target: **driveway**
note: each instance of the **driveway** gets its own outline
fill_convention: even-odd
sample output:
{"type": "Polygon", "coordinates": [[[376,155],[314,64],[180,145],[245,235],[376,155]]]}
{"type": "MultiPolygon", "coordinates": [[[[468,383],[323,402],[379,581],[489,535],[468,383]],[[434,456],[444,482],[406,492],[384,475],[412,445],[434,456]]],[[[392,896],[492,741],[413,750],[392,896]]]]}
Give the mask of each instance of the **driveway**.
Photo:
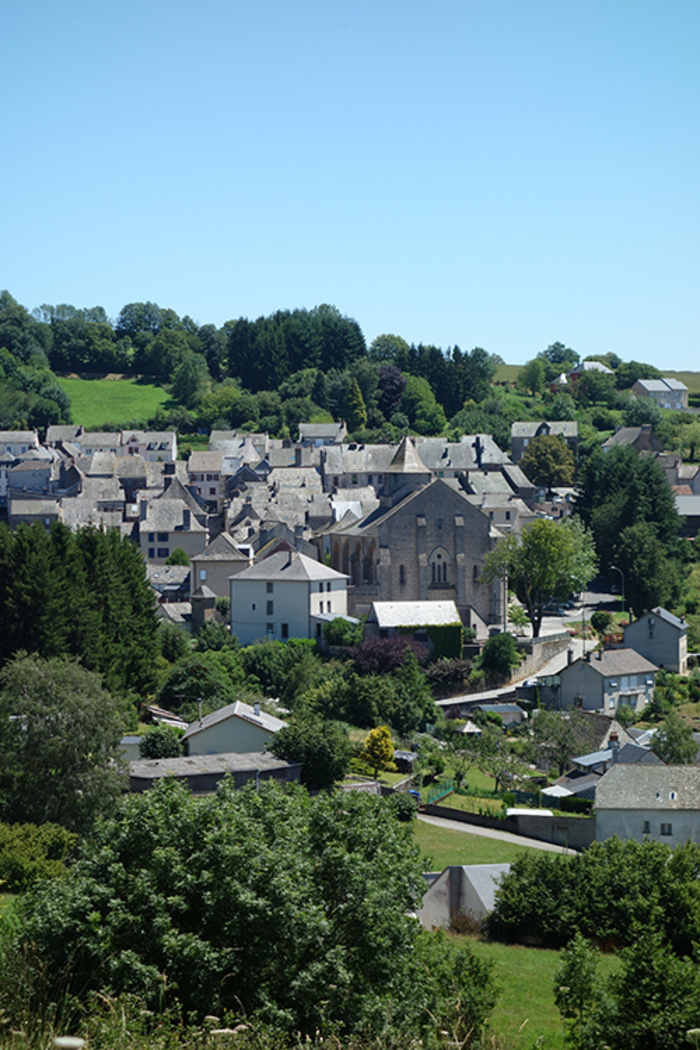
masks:
{"type": "Polygon", "coordinates": [[[426,823],[439,827],[467,834],[471,834],[498,840],[520,846],[525,846],[545,851],[571,855],[575,855],[577,851],[567,847],[530,838],[499,830],[471,825],[461,822],[419,813],[417,818],[426,823]]]}

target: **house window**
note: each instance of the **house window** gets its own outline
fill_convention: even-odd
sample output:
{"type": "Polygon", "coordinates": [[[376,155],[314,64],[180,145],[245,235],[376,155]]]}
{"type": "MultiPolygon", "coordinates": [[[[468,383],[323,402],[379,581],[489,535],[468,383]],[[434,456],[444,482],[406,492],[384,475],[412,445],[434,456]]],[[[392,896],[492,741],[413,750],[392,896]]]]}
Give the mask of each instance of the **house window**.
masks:
{"type": "Polygon", "coordinates": [[[330,581],[326,583],[326,591],[329,592],[331,591],[332,587],[331,583],[330,581]]]}
{"type": "Polygon", "coordinates": [[[323,593],[324,589],[324,585],[322,581],[320,584],[319,582],[319,593],[323,593]]]}
{"type": "Polygon", "coordinates": [[[272,615],[274,611],[273,605],[274,607],[274,605],[273,601],[269,600],[267,602],[267,606],[266,611],[267,615],[272,615]]]}
{"type": "Polygon", "coordinates": [[[477,583],[478,581],[478,565],[475,564],[473,567],[472,574],[472,579],[473,583],[477,583]]]}
{"type": "Polygon", "coordinates": [[[216,494],[216,488],[212,487],[211,486],[209,492],[211,496],[215,496],[216,494]]]}
{"type": "Polygon", "coordinates": [[[148,535],[148,542],[152,544],[155,540],[155,533],[153,532],[149,532],[148,535]]]}
{"type": "Polygon", "coordinates": [[[274,635],[274,624],[272,623],[267,623],[266,626],[266,633],[269,637],[274,635]]]}
{"type": "Polygon", "coordinates": [[[207,576],[206,569],[200,569],[199,572],[199,577],[200,581],[206,581],[207,576]]]}
{"type": "Polygon", "coordinates": [[[661,825],[660,832],[662,836],[672,836],[672,823],[662,823],[661,825]]]}
{"type": "Polygon", "coordinates": [[[266,592],[269,594],[273,593],[274,587],[274,586],[273,582],[267,582],[266,585],[266,592]]]}
{"type": "Polygon", "coordinates": [[[169,557],[169,548],[157,548],[157,556],[160,558],[165,558],[169,557]]]}
{"type": "Polygon", "coordinates": [[[287,640],[289,636],[289,625],[286,623],[281,623],[281,636],[282,640],[287,640]]]}
{"type": "Polygon", "coordinates": [[[330,613],[331,613],[332,609],[332,605],[331,601],[328,601],[327,604],[327,612],[330,613]]]}
{"type": "Polygon", "coordinates": [[[373,476],[370,474],[369,473],[367,480],[368,481],[368,485],[372,485],[373,481],[373,476]]]}
{"type": "Polygon", "coordinates": [[[256,603],[251,603],[251,611],[256,611],[256,603]]]}
{"type": "Polygon", "coordinates": [[[155,550],[153,547],[149,547],[148,550],[148,555],[149,559],[151,559],[155,557],[155,550]]]}
{"type": "Polygon", "coordinates": [[[169,538],[169,534],[166,532],[159,532],[157,538],[159,542],[167,542],[169,538]]]}
{"type": "Polygon", "coordinates": [[[671,791],[669,797],[671,801],[675,801],[677,798],[677,794],[675,791],[671,791]]]}
{"type": "Polygon", "coordinates": [[[643,834],[645,835],[649,835],[650,833],[650,820],[649,822],[648,820],[643,822],[643,834]]]}
{"type": "Polygon", "coordinates": [[[506,521],[510,521],[510,517],[511,517],[510,511],[506,511],[505,514],[505,519],[506,521]]]}

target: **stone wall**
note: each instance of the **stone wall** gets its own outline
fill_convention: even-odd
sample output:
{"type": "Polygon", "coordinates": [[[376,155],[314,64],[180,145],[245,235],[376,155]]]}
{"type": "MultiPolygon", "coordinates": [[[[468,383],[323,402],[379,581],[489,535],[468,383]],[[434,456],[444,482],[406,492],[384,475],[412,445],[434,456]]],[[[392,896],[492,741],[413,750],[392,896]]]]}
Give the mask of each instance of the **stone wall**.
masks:
{"type": "Polygon", "coordinates": [[[585,848],[596,840],[596,817],[556,816],[539,815],[535,812],[506,818],[489,817],[470,813],[440,805],[426,805],[420,810],[426,814],[481,827],[485,827],[577,849],[585,848]]]}

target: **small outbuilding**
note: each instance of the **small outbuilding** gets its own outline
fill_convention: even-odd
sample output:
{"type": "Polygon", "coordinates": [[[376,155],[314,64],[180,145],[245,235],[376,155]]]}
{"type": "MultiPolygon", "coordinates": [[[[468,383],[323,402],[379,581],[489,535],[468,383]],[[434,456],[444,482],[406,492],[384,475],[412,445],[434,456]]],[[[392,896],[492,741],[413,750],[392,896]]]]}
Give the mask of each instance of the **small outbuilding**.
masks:
{"type": "Polygon", "coordinates": [[[419,914],[421,924],[425,929],[448,928],[459,918],[481,919],[494,909],[497,889],[501,879],[510,869],[510,864],[485,864],[447,867],[431,884],[424,895],[419,914]]]}

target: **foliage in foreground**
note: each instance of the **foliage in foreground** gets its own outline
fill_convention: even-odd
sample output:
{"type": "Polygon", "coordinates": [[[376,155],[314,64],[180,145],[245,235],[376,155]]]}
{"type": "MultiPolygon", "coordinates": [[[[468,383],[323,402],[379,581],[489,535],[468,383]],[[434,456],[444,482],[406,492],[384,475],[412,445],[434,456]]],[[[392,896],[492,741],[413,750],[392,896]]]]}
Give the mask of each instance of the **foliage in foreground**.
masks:
{"type": "Polygon", "coordinates": [[[688,958],[678,958],[664,942],[658,931],[638,928],[632,945],[621,953],[622,968],[603,984],[598,975],[598,953],[578,934],[563,952],[561,967],[554,979],[556,1001],[566,1025],[566,1045],[574,1050],[596,1050],[603,1045],[612,1050],[675,1050],[698,1045],[697,1038],[688,1037],[693,1028],[698,1035],[697,1023],[700,1012],[700,975],[696,963],[688,958]]]}
{"type": "Polygon", "coordinates": [[[100,676],[71,661],[59,659],[43,660],[19,653],[0,673],[0,817],[11,822],[58,823],[73,831],[86,832],[97,816],[111,814],[124,787],[124,778],[120,771],[121,756],[119,745],[123,731],[123,712],[119,701],[103,688],[100,676]]]}
{"type": "Polygon", "coordinates": [[[30,893],[23,902],[18,928],[2,947],[0,1005],[16,1024],[23,1023],[22,1008],[40,1017],[54,1004],[97,992],[138,995],[150,1010],[171,1006],[201,1016],[231,1011],[288,1032],[378,1035],[386,1031],[433,1039],[437,1030],[454,1031],[465,1046],[476,1037],[496,997],[489,967],[473,957],[469,949],[423,932],[408,914],[422,890],[421,866],[410,830],[382,800],[362,794],[337,793],[310,799],[303,787],[287,791],[271,783],[238,792],[225,783],[216,796],[195,801],[181,785],[169,781],[143,796],[125,799],[118,818],[100,824],[67,879],[30,893]]]}
{"type": "Polygon", "coordinates": [[[602,843],[595,843],[581,854],[570,857],[532,851],[517,858],[502,881],[490,922],[490,932],[498,939],[540,943],[552,947],[562,947],[576,931],[588,938],[621,946],[634,943],[639,928],[657,931],[678,955],[690,954],[700,937],[700,844],[687,843],[674,849],[655,841],[622,841],[614,837],[602,843]]]}
{"type": "Polygon", "coordinates": [[[22,893],[39,879],[54,878],[66,874],[65,860],[75,844],[77,836],[57,824],[45,824],[41,826],[30,824],[12,824],[0,823],[0,882],[3,892],[22,893]]]}

